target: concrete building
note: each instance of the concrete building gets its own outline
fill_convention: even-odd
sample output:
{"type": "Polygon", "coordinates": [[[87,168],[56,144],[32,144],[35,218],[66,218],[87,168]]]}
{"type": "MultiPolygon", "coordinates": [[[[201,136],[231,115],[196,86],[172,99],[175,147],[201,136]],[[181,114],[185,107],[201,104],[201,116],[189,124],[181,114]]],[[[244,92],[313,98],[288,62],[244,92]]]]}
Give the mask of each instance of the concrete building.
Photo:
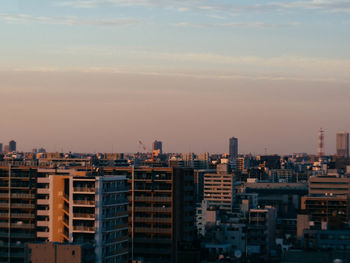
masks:
{"type": "Polygon", "coordinates": [[[17,150],[16,141],[12,140],[9,142],[9,152],[15,152],[17,150]]]}
{"type": "Polygon", "coordinates": [[[217,167],[217,173],[213,174],[212,173],[208,173],[204,175],[204,200],[207,200],[210,206],[215,206],[222,210],[229,211],[227,212],[232,212],[233,204],[234,199],[235,195],[234,191],[235,175],[232,173],[228,164],[219,164],[217,167]]]}
{"type": "Polygon", "coordinates": [[[335,175],[336,176],[313,176],[309,178],[309,195],[312,196],[324,196],[325,194],[330,195],[350,195],[350,178],[345,178],[339,177],[335,175]]]}
{"type": "Polygon", "coordinates": [[[339,195],[335,196],[306,196],[302,197],[301,207],[302,213],[309,216],[313,226],[318,229],[328,230],[328,228],[333,229],[340,229],[345,227],[349,225],[349,209],[350,207],[349,196],[346,195],[342,196],[339,195]]]}
{"type": "Polygon", "coordinates": [[[270,207],[266,207],[263,209],[251,209],[249,212],[247,231],[247,252],[252,262],[260,262],[263,260],[269,262],[271,251],[274,247],[275,241],[275,224],[276,212],[274,208],[270,207]]]}
{"type": "Polygon", "coordinates": [[[195,217],[194,188],[193,169],[187,168],[149,168],[143,167],[137,168],[130,167],[126,168],[119,168],[114,171],[120,174],[127,174],[129,185],[129,234],[130,258],[133,260],[141,257],[146,262],[171,262],[175,263],[180,262],[197,262],[199,254],[193,246],[193,242],[196,237],[195,232],[195,217]]]}
{"type": "Polygon", "coordinates": [[[163,154],[162,145],[162,141],[158,141],[156,139],[152,144],[152,153],[153,155],[157,155],[158,157],[158,155],[163,154]]]}
{"type": "Polygon", "coordinates": [[[231,137],[229,140],[229,156],[232,158],[237,158],[238,156],[238,139],[234,137],[231,137]]]}
{"type": "Polygon", "coordinates": [[[345,158],[349,158],[349,133],[345,132],[340,132],[336,134],[336,154],[345,158]]]}
{"type": "Polygon", "coordinates": [[[105,175],[102,170],[90,169],[83,171],[68,169],[50,169],[22,166],[24,167],[0,167],[0,233],[2,244],[0,241],[0,261],[24,262],[24,247],[25,243],[45,241],[79,243],[87,243],[94,245],[95,261],[100,263],[119,262],[128,262],[128,229],[127,196],[128,190],[126,186],[127,180],[125,176],[105,175]],[[12,244],[9,249],[8,243],[12,244]]]}
{"type": "Polygon", "coordinates": [[[29,167],[14,167],[6,166],[4,167],[0,167],[0,241],[0,262],[23,262],[25,255],[24,251],[25,247],[25,243],[36,241],[36,171],[29,167]]]}

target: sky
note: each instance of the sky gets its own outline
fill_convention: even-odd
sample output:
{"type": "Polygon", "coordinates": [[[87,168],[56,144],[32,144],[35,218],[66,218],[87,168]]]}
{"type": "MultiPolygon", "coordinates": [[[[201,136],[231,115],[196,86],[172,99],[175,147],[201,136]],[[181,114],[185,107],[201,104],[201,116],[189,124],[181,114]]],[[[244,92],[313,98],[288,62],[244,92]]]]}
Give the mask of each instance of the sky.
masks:
{"type": "Polygon", "coordinates": [[[162,140],[165,152],[227,152],[229,136],[239,138],[239,153],[252,153],[285,154],[297,152],[317,153],[317,133],[321,126],[325,129],[325,152],[332,155],[335,151],[335,132],[350,131],[349,113],[350,107],[350,1],[330,0],[283,1],[170,0],[2,0],[0,8],[0,99],[1,123],[0,142],[6,143],[13,138],[17,141],[19,150],[29,151],[33,148],[44,147],[49,151],[102,152],[129,152],[142,151],[138,144],[141,139],[150,149],[153,139],[162,140]]]}

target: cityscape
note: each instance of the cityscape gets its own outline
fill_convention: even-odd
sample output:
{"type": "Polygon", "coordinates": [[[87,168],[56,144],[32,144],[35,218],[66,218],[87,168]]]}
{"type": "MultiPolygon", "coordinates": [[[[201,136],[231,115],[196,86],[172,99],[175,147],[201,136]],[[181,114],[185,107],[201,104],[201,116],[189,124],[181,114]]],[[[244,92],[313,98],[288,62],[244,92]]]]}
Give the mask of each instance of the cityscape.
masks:
{"type": "Polygon", "coordinates": [[[0,263],[350,263],[350,159],[349,144],[350,122],[350,0],[53,0],[1,0],[0,13],[0,263]]]}
{"type": "Polygon", "coordinates": [[[139,139],[140,151],[132,154],[120,153],[75,153],[47,152],[43,147],[26,153],[19,150],[16,141],[12,140],[6,145],[0,144],[0,208],[1,262],[174,262],[347,262],[350,258],[350,183],[349,132],[336,133],[336,153],[331,155],[324,154],[324,130],[320,128],[317,138],[319,147],[317,155],[298,153],[286,156],[272,155],[239,155],[239,139],[235,137],[228,138],[228,152],[220,154],[200,153],[163,153],[163,141],[154,140],[151,149],[139,139]]]}

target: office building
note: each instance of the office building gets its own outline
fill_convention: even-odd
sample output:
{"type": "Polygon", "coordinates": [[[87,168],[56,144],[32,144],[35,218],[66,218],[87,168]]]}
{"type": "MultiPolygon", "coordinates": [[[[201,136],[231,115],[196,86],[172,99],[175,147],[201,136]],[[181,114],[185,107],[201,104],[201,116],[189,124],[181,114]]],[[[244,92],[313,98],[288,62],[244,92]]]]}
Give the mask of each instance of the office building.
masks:
{"type": "Polygon", "coordinates": [[[12,140],[9,142],[9,152],[15,152],[17,149],[16,145],[16,141],[12,140]]]}
{"type": "Polygon", "coordinates": [[[345,158],[349,158],[349,133],[345,132],[341,132],[336,134],[336,154],[345,158]]]}
{"type": "Polygon", "coordinates": [[[229,139],[229,156],[232,158],[237,158],[238,156],[238,139],[234,137],[233,137],[229,139]]]}

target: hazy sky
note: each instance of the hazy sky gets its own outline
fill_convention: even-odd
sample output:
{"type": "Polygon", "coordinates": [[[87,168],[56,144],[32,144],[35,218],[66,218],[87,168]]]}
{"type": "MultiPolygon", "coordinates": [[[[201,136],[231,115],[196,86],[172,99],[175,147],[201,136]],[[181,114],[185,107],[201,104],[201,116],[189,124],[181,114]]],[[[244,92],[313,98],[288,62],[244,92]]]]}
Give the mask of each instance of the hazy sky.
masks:
{"type": "Polygon", "coordinates": [[[166,152],[228,152],[228,137],[239,137],[239,153],[270,153],[317,152],[317,131],[322,126],[326,131],[326,153],[335,153],[335,132],[345,130],[350,132],[350,1],[326,0],[292,1],[138,0],[2,0],[0,8],[0,97],[1,123],[0,142],[17,141],[20,151],[42,146],[51,151],[100,151],[131,152],[141,150],[136,142],[140,139],[149,147],[154,139],[162,140],[166,152]]]}

